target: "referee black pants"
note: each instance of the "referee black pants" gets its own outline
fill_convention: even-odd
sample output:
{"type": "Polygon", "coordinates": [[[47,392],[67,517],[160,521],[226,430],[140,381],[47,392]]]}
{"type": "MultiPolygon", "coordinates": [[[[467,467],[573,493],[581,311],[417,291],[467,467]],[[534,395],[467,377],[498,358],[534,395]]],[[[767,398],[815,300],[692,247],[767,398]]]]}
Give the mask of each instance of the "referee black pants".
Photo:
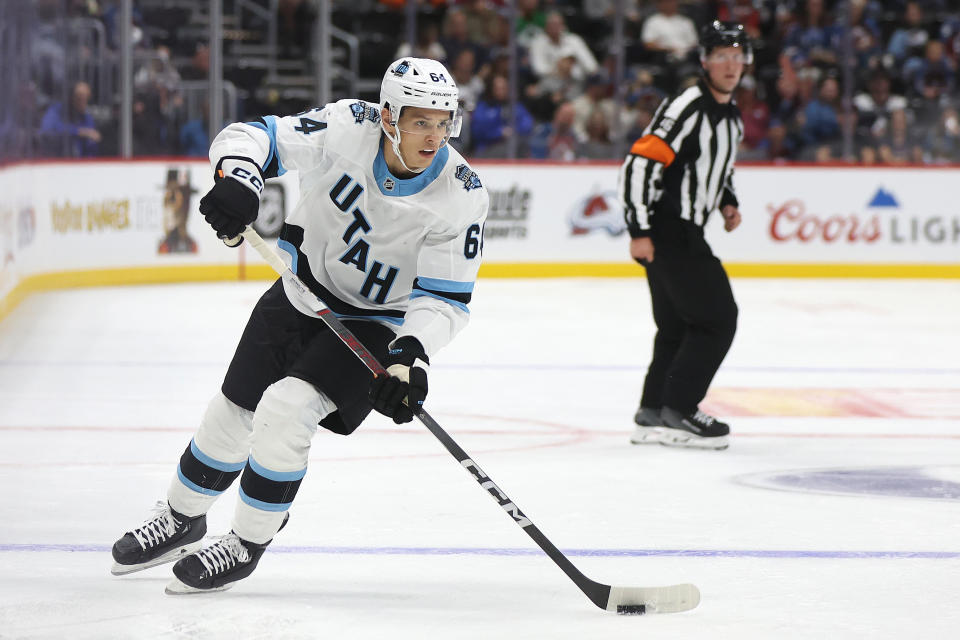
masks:
{"type": "Polygon", "coordinates": [[[655,249],[654,261],[645,266],[651,296],[653,315],[657,329],[652,360],[648,369],[641,400],[641,406],[657,409],[667,406],[684,413],[693,413],[706,394],[708,387],[731,345],[736,329],[738,311],[726,272],[704,239],[702,229],[687,221],[671,221],[669,233],[655,229],[652,237],[655,249]]]}

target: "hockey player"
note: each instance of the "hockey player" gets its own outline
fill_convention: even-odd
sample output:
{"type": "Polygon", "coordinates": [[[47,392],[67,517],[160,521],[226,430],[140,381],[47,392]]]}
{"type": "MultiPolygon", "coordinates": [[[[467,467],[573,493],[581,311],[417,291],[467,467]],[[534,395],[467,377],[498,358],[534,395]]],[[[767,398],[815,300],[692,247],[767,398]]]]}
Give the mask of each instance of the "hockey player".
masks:
{"type": "Polygon", "coordinates": [[[400,424],[412,420],[412,408],[425,402],[429,358],[468,323],[468,306],[481,259],[482,228],[488,207],[488,194],[463,157],[446,143],[459,133],[458,89],[446,68],[436,61],[406,57],[391,64],[383,77],[379,105],[346,99],[294,116],[265,118],[224,128],[210,147],[216,183],[201,201],[199,210],[221,238],[233,239],[256,218],[264,179],[298,169],[301,199],[283,227],[278,246],[288,253],[292,269],[388,369],[390,377],[374,379],[365,367],[281,280],[277,280],[255,305],[218,395],[211,401],[195,435],[181,457],[164,503],[158,503],[154,517],[119,539],[113,546],[114,574],[121,575],[176,560],[167,594],[223,590],[251,573],[274,535],[287,523],[288,511],[305,474],[311,439],[318,425],[343,436],[353,432],[373,408],[400,424]],[[213,502],[240,475],[239,497],[230,533],[202,549],[206,514],[213,502]]]}
{"type": "Polygon", "coordinates": [[[619,187],[630,237],[630,256],[645,266],[657,333],[631,440],[634,444],[656,442],[668,445],[724,450],[728,445],[729,426],[702,411],[698,407],[733,340],[738,312],[727,275],[704,238],[704,226],[714,209],[721,213],[726,231],[734,231],[741,219],[732,179],[737,148],[743,134],[743,124],[732,96],[753,53],[742,25],[716,21],[704,27],[700,40],[701,78],[697,84],[662,102],[643,136],[634,143],[621,169],[619,187]]]}

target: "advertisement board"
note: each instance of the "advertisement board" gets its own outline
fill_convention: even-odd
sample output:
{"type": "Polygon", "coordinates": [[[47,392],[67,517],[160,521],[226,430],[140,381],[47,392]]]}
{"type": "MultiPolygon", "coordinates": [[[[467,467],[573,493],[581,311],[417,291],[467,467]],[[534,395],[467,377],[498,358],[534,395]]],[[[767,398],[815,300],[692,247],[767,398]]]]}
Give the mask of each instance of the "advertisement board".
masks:
{"type": "MultiPolygon", "coordinates": [[[[225,249],[197,212],[199,199],[213,185],[211,170],[206,160],[173,158],[142,161],[44,162],[0,167],[0,258],[0,315],[28,291],[61,286],[167,281],[271,277],[272,271],[250,252],[225,249]]],[[[960,168],[888,168],[744,166],[737,170],[736,183],[744,222],[734,233],[725,233],[717,214],[707,224],[707,238],[732,275],[893,275],[960,276],[960,212],[952,188],[960,176],[960,168]]],[[[474,166],[490,196],[490,209],[484,232],[482,276],[643,275],[627,254],[628,237],[617,194],[618,163],[552,164],[482,161],[474,166]]],[[[267,182],[256,227],[266,237],[275,237],[300,195],[295,172],[267,182]]]]}

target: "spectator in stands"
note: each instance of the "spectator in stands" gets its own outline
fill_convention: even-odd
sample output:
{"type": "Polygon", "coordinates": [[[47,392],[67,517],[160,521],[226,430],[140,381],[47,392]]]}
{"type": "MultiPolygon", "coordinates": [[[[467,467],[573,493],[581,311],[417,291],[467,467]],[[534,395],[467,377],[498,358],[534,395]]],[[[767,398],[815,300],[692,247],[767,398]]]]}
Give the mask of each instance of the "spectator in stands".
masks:
{"type": "Polygon", "coordinates": [[[737,157],[744,160],[763,158],[765,150],[760,147],[767,135],[771,116],[769,105],[758,97],[756,82],[753,76],[745,75],[741,81],[735,95],[736,103],[740,110],[744,126],[744,135],[737,157]]]}
{"type": "Polygon", "coordinates": [[[652,14],[644,21],[641,36],[642,44],[650,51],[663,53],[668,64],[686,60],[696,48],[698,41],[698,36],[694,22],[688,17],[678,12],[678,0],[657,0],[657,12],[652,14]]]}
{"type": "MultiPolygon", "coordinates": [[[[851,38],[857,68],[866,69],[874,68],[880,64],[880,60],[883,50],[881,46],[881,32],[876,20],[868,12],[868,0],[847,0],[849,14],[847,18],[849,22],[851,38]]],[[[843,41],[848,27],[842,24],[834,33],[834,47],[840,49],[843,45],[843,41]]]]}
{"type": "Polygon", "coordinates": [[[839,109],[837,113],[839,132],[832,140],[825,144],[819,144],[812,158],[818,162],[839,162],[873,164],[877,162],[876,152],[870,141],[862,138],[857,132],[857,111],[851,107],[849,110],[839,109]],[[850,141],[850,148],[846,147],[848,136],[850,141]]]}
{"type": "Polygon", "coordinates": [[[462,110],[462,122],[461,133],[459,137],[451,141],[462,154],[472,147],[471,125],[473,112],[476,108],[478,102],[485,89],[484,81],[475,73],[475,58],[472,48],[463,48],[448,68],[456,83],[459,91],[459,99],[462,110]]]}
{"type": "Polygon", "coordinates": [[[806,105],[801,133],[805,144],[814,148],[829,143],[840,136],[840,126],[838,118],[839,98],[839,85],[836,78],[828,75],[820,79],[818,95],[806,105]]]}
{"type": "Polygon", "coordinates": [[[577,150],[577,157],[591,159],[613,159],[618,155],[616,147],[611,138],[610,125],[610,119],[604,110],[597,108],[589,114],[585,125],[584,142],[580,144],[577,150]]]}
{"type": "Polygon", "coordinates": [[[540,0],[517,0],[516,33],[516,39],[518,44],[525,48],[529,48],[535,37],[541,34],[545,31],[547,15],[540,7],[540,0]]]}
{"type": "Polygon", "coordinates": [[[201,157],[207,157],[210,145],[209,129],[209,100],[203,99],[200,115],[189,120],[179,129],[179,151],[181,155],[201,157]]]}
{"type": "Polygon", "coordinates": [[[889,66],[900,69],[907,59],[922,57],[924,49],[929,38],[929,33],[925,24],[925,18],[921,2],[911,1],[906,4],[902,20],[897,28],[890,37],[886,50],[891,59],[889,66]]]}
{"type": "Polygon", "coordinates": [[[937,72],[932,72],[924,76],[924,83],[920,95],[910,101],[910,109],[914,116],[915,129],[921,138],[925,138],[929,131],[936,126],[944,109],[950,107],[950,95],[947,90],[947,79],[937,72]]]}
{"type": "Polygon", "coordinates": [[[540,121],[551,121],[559,105],[574,99],[583,92],[583,84],[573,74],[576,63],[574,56],[566,56],[557,61],[555,69],[532,84],[528,84],[526,88],[526,101],[533,115],[540,121]]]}
{"type": "Polygon", "coordinates": [[[665,96],[665,93],[655,86],[653,73],[646,69],[638,69],[634,75],[632,81],[628,86],[625,92],[625,103],[622,112],[622,121],[625,129],[629,131],[639,128],[637,135],[627,134],[624,139],[634,140],[640,137],[649,119],[665,96]]]}
{"type": "Polygon", "coordinates": [[[181,79],[179,72],[170,61],[170,51],[168,47],[161,45],[156,48],[153,53],[139,69],[135,72],[133,81],[135,90],[142,91],[162,92],[172,94],[179,91],[181,79]]]}
{"type": "MultiPolygon", "coordinates": [[[[104,8],[102,19],[105,27],[107,43],[111,49],[118,50],[120,43],[120,33],[118,25],[120,14],[120,1],[113,0],[104,8]]],[[[144,29],[144,22],[143,15],[140,9],[141,0],[133,0],[132,15],[133,27],[131,37],[134,48],[148,48],[153,44],[144,29]]]]}
{"type": "Polygon", "coordinates": [[[598,64],[592,52],[580,36],[567,31],[563,17],[558,11],[548,13],[544,32],[535,36],[530,45],[530,61],[533,72],[537,77],[542,78],[556,70],[558,62],[563,58],[573,57],[574,63],[571,73],[573,78],[581,81],[597,70],[598,64]]]}
{"type": "Polygon", "coordinates": [[[472,115],[471,136],[474,149],[474,155],[482,157],[505,157],[508,145],[507,140],[510,136],[515,138],[520,155],[526,155],[527,138],[533,129],[533,118],[520,101],[516,103],[512,120],[507,116],[510,109],[509,94],[509,84],[507,78],[501,75],[494,75],[488,80],[487,89],[472,115]]]}
{"type": "Polygon", "coordinates": [[[907,86],[907,90],[916,94],[922,93],[924,81],[924,77],[928,74],[938,74],[947,79],[947,91],[951,92],[955,84],[953,80],[956,72],[954,63],[946,54],[944,43],[939,40],[929,40],[924,47],[924,57],[908,59],[903,68],[903,78],[907,86]]]}
{"type": "Polygon", "coordinates": [[[74,157],[95,157],[98,153],[98,146],[101,140],[101,135],[97,129],[95,121],[88,108],[91,92],[89,85],[84,82],[77,82],[72,88],[70,102],[66,105],[60,102],[53,102],[43,116],[39,132],[46,152],[52,155],[74,157]]]}
{"type": "Polygon", "coordinates": [[[458,8],[452,8],[447,12],[444,22],[444,32],[440,42],[446,56],[445,63],[451,66],[459,58],[462,51],[467,50],[471,51],[476,69],[483,67],[487,62],[487,52],[485,47],[469,38],[468,26],[466,14],[458,8]]]}
{"type": "Polygon", "coordinates": [[[954,60],[960,62],[960,11],[952,15],[945,15],[940,28],[940,39],[944,42],[948,55],[954,60]]]}
{"type": "Polygon", "coordinates": [[[568,162],[576,159],[581,140],[576,134],[574,129],[575,111],[572,103],[567,102],[560,105],[556,110],[547,139],[547,158],[551,160],[568,162]]]}
{"type": "Polygon", "coordinates": [[[868,92],[857,94],[854,98],[854,105],[859,113],[858,124],[858,129],[863,136],[877,142],[885,137],[892,112],[907,109],[907,100],[901,95],[891,95],[889,78],[883,70],[875,70],[868,79],[868,92]]]}
{"type": "Polygon", "coordinates": [[[942,112],[936,124],[928,132],[924,140],[924,151],[926,161],[937,164],[944,163],[950,163],[960,161],[960,114],[955,107],[947,107],[942,112]]]}
{"type": "MultiPolygon", "coordinates": [[[[466,17],[468,37],[470,41],[485,45],[489,44],[489,39],[499,18],[493,3],[486,0],[462,0],[458,5],[466,17]]],[[[447,0],[432,0],[442,5],[447,0]]]]}
{"type": "Polygon", "coordinates": [[[177,133],[179,128],[167,118],[162,109],[161,96],[154,92],[145,92],[134,95],[132,126],[134,154],[140,156],[161,156],[173,154],[178,143],[177,133]]]}
{"type": "Polygon", "coordinates": [[[781,74],[776,84],[777,94],[777,104],[772,113],[766,141],[767,158],[771,160],[783,160],[795,158],[802,147],[802,138],[800,132],[802,124],[802,112],[804,107],[799,88],[799,78],[784,55],[781,59],[781,74]]]}
{"type": "Polygon", "coordinates": [[[476,60],[472,49],[466,48],[461,50],[448,67],[458,87],[461,105],[465,111],[470,112],[474,110],[485,88],[483,80],[476,74],[476,60]]]}
{"type": "Polygon", "coordinates": [[[808,64],[820,66],[836,66],[837,58],[835,47],[837,29],[825,8],[824,0],[805,0],[804,8],[799,22],[790,27],[785,36],[785,51],[794,64],[808,64]]]}
{"type": "Polygon", "coordinates": [[[616,109],[614,101],[610,97],[610,84],[602,73],[596,73],[587,78],[585,91],[571,101],[574,107],[575,113],[574,127],[579,137],[583,139],[588,138],[587,125],[594,112],[601,111],[605,117],[605,122],[609,128],[614,121],[616,109]]]}
{"type": "Polygon", "coordinates": [[[891,114],[890,125],[885,136],[879,143],[878,151],[881,162],[889,164],[922,163],[923,159],[923,150],[908,126],[906,110],[896,110],[891,114]]]}
{"type": "Polygon", "coordinates": [[[416,45],[411,48],[410,43],[406,41],[402,42],[398,47],[394,56],[395,60],[404,57],[412,57],[432,59],[438,61],[447,61],[447,53],[439,41],[439,28],[431,21],[421,21],[416,33],[416,45]]]}
{"type": "Polygon", "coordinates": [[[180,70],[182,80],[207,80],[209,76],[209,48],[207,44],[199,41],[196,45],[190,64],[180,70]]]}

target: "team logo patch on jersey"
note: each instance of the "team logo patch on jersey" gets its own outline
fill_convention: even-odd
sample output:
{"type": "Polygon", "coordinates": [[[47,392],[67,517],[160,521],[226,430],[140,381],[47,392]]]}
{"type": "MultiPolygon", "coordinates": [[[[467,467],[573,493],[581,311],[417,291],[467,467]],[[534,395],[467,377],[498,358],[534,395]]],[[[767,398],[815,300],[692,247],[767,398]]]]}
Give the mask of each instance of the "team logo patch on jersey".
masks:
{"type": "Polygon", "coordinates": [[[388,177],[384,179],[383,184],[384,189],[391,192],[394,190],[396,183],[392,178],[388,177]]]}
{"type": "Polygon", "coordinates": [[[360,101],[349,105],[357,124],[362,124],[365,120],[369,120],[374,123],[380,123],[380,113],[377,107],[360,101]]]}
{"type": "Polygon", "coordinates": [[[404,60],[395,67],[392,72],[395,76],[401,77],[406,74],[406,73],[410,68],[409,61],[404,60]]]}
{"type": "Polygon", "coordinates": [[[456,178],[464,182],[464,187],[468,192],[469,190],[482,187],[482,185],[477,174],[470,169],[468,165],[464,164],[456,166],[455,174],[456,178]]]}

